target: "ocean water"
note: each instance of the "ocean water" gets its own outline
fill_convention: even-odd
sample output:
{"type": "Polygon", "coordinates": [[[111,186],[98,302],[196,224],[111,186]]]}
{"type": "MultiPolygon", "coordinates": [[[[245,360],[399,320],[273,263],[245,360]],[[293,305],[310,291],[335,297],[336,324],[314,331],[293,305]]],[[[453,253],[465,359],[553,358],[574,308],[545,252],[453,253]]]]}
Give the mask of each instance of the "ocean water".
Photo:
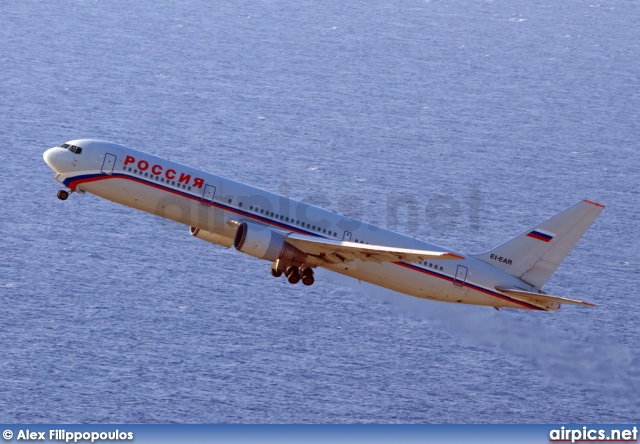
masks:
{"type": "Polygon", "coordinates": [[[638,422],[640,415],[639,175],[640,105],[640,3],[622,0],[557,2],[527,1],[229,1],[207,2],[68,0],[41,2],[1,1],[0,10],[0,138],[2,142],[0,228],[0,422],[211,423],[441,423],[638,422]],[[415,299],[322,271],[313,287],[292,286],[269,275],[269,264],[188,236],[188,228],[88,195],[60,201],[54,195],[60,187],[42,158],[43,150],[83,136],[114,141],[309,202],[467,253],[483,252],[585,197],[608,206],[546,286],[547,293],[593,301],[597,308],[568,307],[548,313],[460,306],[415,299]]]}

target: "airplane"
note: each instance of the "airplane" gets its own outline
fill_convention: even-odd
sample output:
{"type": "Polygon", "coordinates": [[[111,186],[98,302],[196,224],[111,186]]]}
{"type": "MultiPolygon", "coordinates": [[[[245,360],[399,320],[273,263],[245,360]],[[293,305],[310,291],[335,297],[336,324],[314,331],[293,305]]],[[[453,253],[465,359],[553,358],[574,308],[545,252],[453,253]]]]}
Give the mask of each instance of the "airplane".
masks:
{"type": "Polygon", "coordinates": [[[542,288],[564,259],[605,207],[600,204],[584,199],[486,253],[474,255],[460,253],[330,211],[115,143],[91,139],[78,139],[47,150],[43,154],[45,162],[55,171],[55,179],[65,186],[56,194],[60,200],[66,200],[70,193],[91,194],[189,226],[190,235],[202,240],[236,250],[271,263],[271,274],[275,277],[285,276],[289,283],[311,285],[315,282],[314,269],[319,267],[415,297],[447,302],[505,308],[553,311],[565,304],[594,306],[588,302],[545,294],[542,288]]]}

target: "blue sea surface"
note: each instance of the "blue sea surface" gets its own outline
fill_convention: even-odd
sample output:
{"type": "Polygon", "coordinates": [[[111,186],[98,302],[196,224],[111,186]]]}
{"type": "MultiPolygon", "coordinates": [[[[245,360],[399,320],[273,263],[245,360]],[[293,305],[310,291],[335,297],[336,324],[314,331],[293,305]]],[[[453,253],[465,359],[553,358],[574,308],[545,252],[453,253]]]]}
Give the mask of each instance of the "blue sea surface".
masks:
{"type": "Polygon", "coordinates": [[[632,1],[362,1],[148,1],[61,0],[54,2],[0,1],[0,136],[3,146],[0,168],[0,423],[550,423],[637,423],[640,419],[640,248],[639,224],[640,152],[640,3],[632,1]],[[608,206],[544,288],[548,293],[595,302],[596,308],[568,306],[551,313],[446,304],[413,298],[320,270],[314,287],[293,286],[270,276],[268,263],[188,236],[188,228],[90,195],[55,199],[59,185],[41,157],[44,149],[85,136],[113,141],[321,206],[466,253],[484,252],[585,197],[608,206]]]}

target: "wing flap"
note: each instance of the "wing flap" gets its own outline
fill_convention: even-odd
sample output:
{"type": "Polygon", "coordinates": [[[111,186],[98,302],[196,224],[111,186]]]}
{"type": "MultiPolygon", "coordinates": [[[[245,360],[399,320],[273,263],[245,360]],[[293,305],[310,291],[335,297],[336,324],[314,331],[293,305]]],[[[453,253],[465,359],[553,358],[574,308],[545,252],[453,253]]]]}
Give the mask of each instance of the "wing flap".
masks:
{"type": "Polygon", "coordinates": [[[496,287],[496,290],[514,299],[538,305],[544,306],[550,303],[562,303],[590,306],[594,306],[596,305],[585,301],[543,294],[535,293],[513,288],[496,287]]]}
{"type": "Polygon", "coordinates": [[[433,251],[410,249],[333,240],[292,233],[286,237],[286,241],[297,248],[309,254],[323,259],[330,264],[342,263],[357,260],[380,263],[387,262],[397,262],[401,261],[411,263],[430,259],[461,260],[465,257],[449,252],[433,251]]]}

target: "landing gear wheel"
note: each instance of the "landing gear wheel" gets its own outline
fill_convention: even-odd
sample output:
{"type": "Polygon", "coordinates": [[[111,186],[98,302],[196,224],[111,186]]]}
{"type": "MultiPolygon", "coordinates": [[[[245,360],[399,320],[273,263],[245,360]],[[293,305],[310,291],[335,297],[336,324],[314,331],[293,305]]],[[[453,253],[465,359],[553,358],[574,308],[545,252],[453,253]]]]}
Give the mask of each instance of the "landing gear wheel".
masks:
{"type": "Polygon", "coordinates": [[[69,197],[69,193],[65,190],[59,190],[57,193],[58,200],[59,199],[64,201],[69,197]]]}
{"type": "Polygon", "coordinates": [[[292,284],[296,284],[300,281],[300,277],[299,273],[295,272],[296,273],[291,273],[288,277],[288,282],[292,284]]]}
{"type": "Polygon", "coordinates": [[[298,268],[294,266],[288,266],[286,270],[286,275],[289,282],[289,283],[293,284],[297,284],[300,280],[300,274],[298,268]]]}
{"type": "Polygon", "coordinates": [[[283,274],[283,270],[281,266],[279,258],[272,263],[271,268],[271,273],[273,277],[279,278],[283,274]]]}
{"type": "Polygon", "coordinates": [[[313,269],[308,267],[306,267],[301,270],[301,274],[303,285],[308,286],[312,285],[315,281],[314,276],[313,269]]]}

